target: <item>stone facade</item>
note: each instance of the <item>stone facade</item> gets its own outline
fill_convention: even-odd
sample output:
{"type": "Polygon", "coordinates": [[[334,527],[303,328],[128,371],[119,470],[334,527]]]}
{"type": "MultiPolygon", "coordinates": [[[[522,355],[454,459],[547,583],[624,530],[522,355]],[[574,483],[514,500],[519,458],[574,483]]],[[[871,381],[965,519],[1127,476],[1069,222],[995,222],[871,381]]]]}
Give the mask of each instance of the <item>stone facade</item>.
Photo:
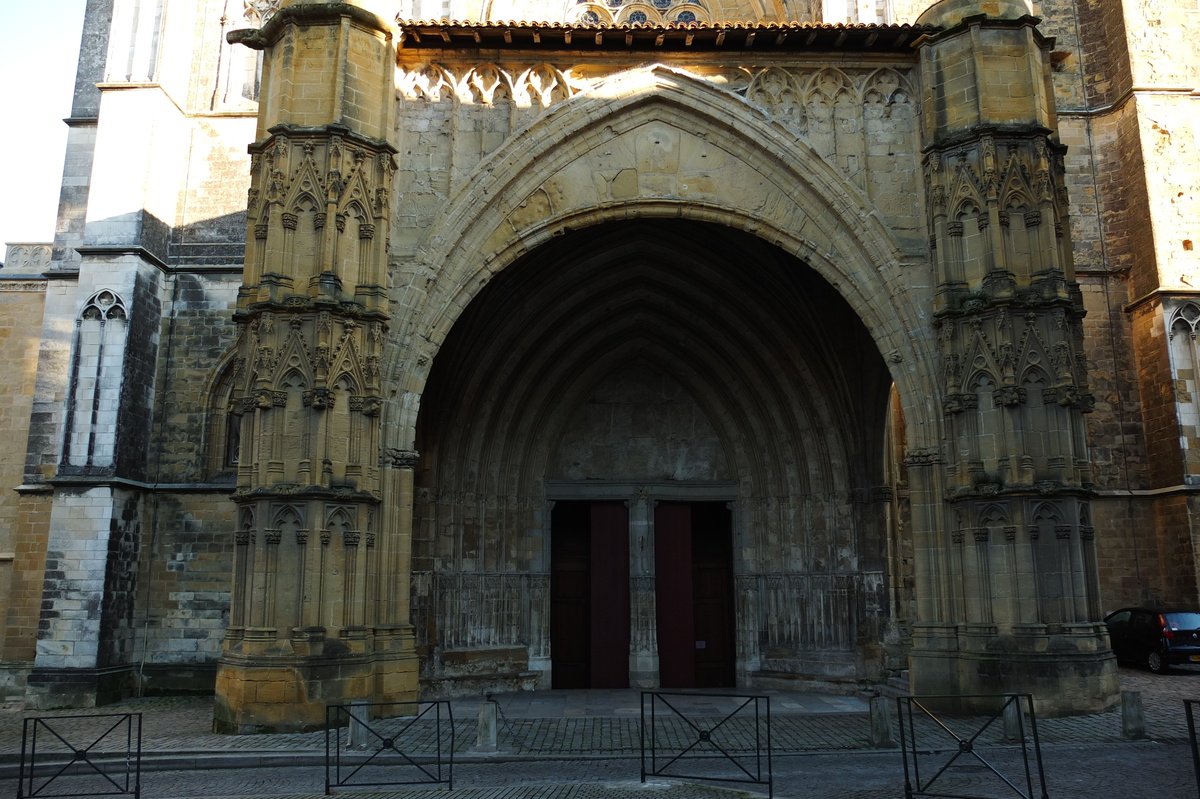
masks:
{"type": "Polygon", "coordinates": [[[1031,692],[1045,714],[1102,710],[1115,700],[1115,668],[1100,619],[1124,603],[1198,601],[1194,510],[1200,485],[1196,270],[1196,45],[1154,31],[1195,25],[1181,4],[1053,1],[1033,11],[1019,0],[937,3],[581,2],[554,9],[539,2],[256,2],[91,0],[55,243],[12,246],[0,280],[9,393],[0,424],[26,445],[0,465],[15,492],[0,501],[1,686],[39,706],[97,704],[131,692],[217,691],[217,730],[244,732],[316,728],[330,703],[561,686],[808,686],[850,691],[903,673],[918,693],[1031,692]]]}

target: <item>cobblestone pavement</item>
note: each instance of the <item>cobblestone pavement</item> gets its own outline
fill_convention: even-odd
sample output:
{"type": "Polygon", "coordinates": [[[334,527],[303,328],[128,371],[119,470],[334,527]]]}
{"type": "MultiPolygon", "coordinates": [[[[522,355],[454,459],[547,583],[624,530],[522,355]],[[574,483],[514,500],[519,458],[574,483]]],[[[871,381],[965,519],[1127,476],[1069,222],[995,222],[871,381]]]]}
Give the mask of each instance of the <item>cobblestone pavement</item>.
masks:
{"type": "MultiPolygon", "coordinates": [[[[472,799],[608,797],[716,798],[743,794],[766,795],[765,786],[699,782],[697,776],[746,775],[724,758],[679,761],[679,779],[652,778],[640,783],[641,696],[635,691],[552,692],[497,696],[503,713],[497,753],[475,752],[478,699],[452,703],[456,727],[455,794],[472,799]]],[[[39,738],[40,751],[70,755],[66,742],[54,739],[57,732],[74,747],[90,746],[105,730],[109,731],[91,751],[121,749],[125,732],[100,715],[141,712],[145,761],[142,785],[145,799],[265,796],[318,796],[324,792],[324,733],[259,736],[227,736],[211,734],[212,698],[153,698],[128,701],[91,711],[37,712],[50,720],[39,738]]],[[[1037,721],[1049,796],[1110,796],[1128,798],[1196,795],[1182,699],[1200,699],[1200,666],[1185,666],[1164,675],[1121,668],[1121,687],[1142,694],[1149,741],[1123,741],[1119,713],[1037,721]]],[[[862,699],[771,692],[771,728],[776,797],[896,799],[905,791],[900,751],[871,749],[868,739],[867,703],[862,699]]],[[[755,773],[754,734],[761,729],[744,708],[723,724],[720,720],[743,701],[697,695],[671,700],[747,771],[755,773]]],[[[950,795],[1009,796],[1016,795],[994,777],[986,764],[972,754],[961,756],[930,790],[950,795]]],[[[15,705],[0,707],[0,795],[16,796],[16,767],[21,749],[22,718],[34,715],[15,705]]],[[[1019,747],[1001,744],[1002,727],[997,721],[979,737],[978,755],[1015,781],[1025,780],[1019,747]]],[[[435,752],[439,740],[433,724],[400,719],[380,733],[410,742],[404,751],[417,757],[435,752]]],[[[656,718],[655,731],[668,756],[697,741],[696,728],[667,712],[656,718]]],[[[923,779],[928,779],[958,748],[953,738],[921,737],[923,779]]],[[[341,790],[362,798],[444,796],[445,786],[383,791],[360,785],[341,790]]],[[[949,718],[948,722],[966,738],[979,728],[981,720],[949,718]]],[[[443,728],[443,753],[450,747],[443,728]]]]}

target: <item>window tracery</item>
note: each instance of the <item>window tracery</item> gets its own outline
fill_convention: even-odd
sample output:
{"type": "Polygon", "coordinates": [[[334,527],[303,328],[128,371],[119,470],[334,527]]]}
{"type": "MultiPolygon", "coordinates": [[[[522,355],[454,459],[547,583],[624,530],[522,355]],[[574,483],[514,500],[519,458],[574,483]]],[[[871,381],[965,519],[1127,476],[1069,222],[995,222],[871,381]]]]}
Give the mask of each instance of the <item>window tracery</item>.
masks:
{"type": "Polygon", "coordinates": [[[576,0],[568,11],[568,21],[578,24],[591,25],[611,24],[630,25],[634,24],[660,26],[668,24],[707,24],[713,21],[712,15],[702,0],[601,0],[595,3],[588,0],[576,0]]]}
{"type": "Polygon", "coordinates": [[[279,11],[282,0],[243,0],[243,16],[246,21],[256,27],[260,27],[279,11]]]}

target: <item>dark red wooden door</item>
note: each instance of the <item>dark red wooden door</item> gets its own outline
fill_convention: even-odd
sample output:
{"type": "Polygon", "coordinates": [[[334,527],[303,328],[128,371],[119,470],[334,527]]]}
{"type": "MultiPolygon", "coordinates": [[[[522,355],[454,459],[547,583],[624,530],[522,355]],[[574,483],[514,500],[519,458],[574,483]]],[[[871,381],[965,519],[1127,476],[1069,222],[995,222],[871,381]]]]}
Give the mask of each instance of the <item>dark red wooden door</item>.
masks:
{"type": "Polygon", "coordinates": [[[732,567],[731,514],[724,502],[693,503],[692,510],[692,563],[695,651],[695,685],[699,688],[735,686],[735,651],[732,567]]]}
{"type": "Polygon", "coordinates": [[[551,624],[552,688],[586,688],[590,686],[590,604],[591,600],[590,571],[590,510],[587,503],[561,502],[555,504],[551,516],[551,624]]]}
{"type": "Polygon", "coordinates": [[[629,684],[629,652],[630,630],[628,511],[622,502],[556,502],[551,515],[551,624],[552,688],[626,688],[629,684]]]}
{"type": "Polygon", "coordinates": [[[593,502],[590,509],[591,549],[591,671],[590,688],[629,688],[630,618],[629,551],[628,508],[622,502],[593,502]]]}
{"type": "Polygon", "coordinates": [[[661,501],[655,510],[656,597],[660,685],[665,688],[727,687],[735,685],[735,658],[736,654],[732,578],[731,514],[723,502],[678,503],[661,501]]]}
{"type": "Polygon", "coordinates": [[[661,501],[656,507],[654,521],[656,590],[657,634],[660,685],[664,688],[695,688],[693,594],[691,536],[691,504],[661,501]]]}

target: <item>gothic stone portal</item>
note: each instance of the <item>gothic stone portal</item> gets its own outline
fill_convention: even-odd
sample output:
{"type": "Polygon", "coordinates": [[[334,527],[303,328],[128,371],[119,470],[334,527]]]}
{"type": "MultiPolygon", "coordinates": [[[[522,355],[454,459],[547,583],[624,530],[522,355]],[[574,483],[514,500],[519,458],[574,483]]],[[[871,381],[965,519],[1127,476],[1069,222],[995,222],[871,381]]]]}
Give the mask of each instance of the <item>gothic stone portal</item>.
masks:
{"type": "MultiPolygon", "coordinates": [[[[1091,408],[1080,344],[1082,304],[1073,271],[1047,42],[1019,2],[997,4],[990,19],[956,2],[937,7],[917,27],[782,29],[723,50],[729,31],[714,27],[574,36],[571,28],[409,25],[400,47],[391,22],[353,5],[288,5],[247,42],[266,51],[245,273],[238,311],[242,381],[233,398],[242,419],[238,543],[232,623],[218,679],[218,719],[226,729],[305,727],[333,699],[415,696],[417,654],[426,694],[545,683],[566,640],[551,635],[556,614],[575,612],[589,627],[568,659],[588,681],[619,679],[620,663],[596,663],[595,641],[624,640],[624,624],[603,628],[589,603],[629,601],[628,678],[635,683],[700,679],[656,621],[661,606],[692,610],[692,647],[713,618],[734,638],[733,679],[741,685],[801,680],[869,681],[898,666],[884,650],[894,623],[909,622],[913,690],[924,693],[1035,692],[1042,713],[1094,710],[1112,704],[1116,673],[1099,618],[1082,414],[1091,408]],[[556,540],[555,503],[587,503],[588,533],[556,540]],[[701,608],[697,552],[732,592],[701,608]],[[622,528],[601,510],[627,501],[627,555],[595,546],[622,528]],[[706,526],[706,502],[729,507],[727,544],[706,526]],[[627,575],[629,589],[596,598],[594,575],[627,575]],[[558,593],[572,568],[589,586],[558,593]],[[674,503],[688,508],[688,522],[668,521],[674,503]],[[316,568],[320,581],[279,576],[316,568]]],[[[702,679],[730,680],[724,656],[702,679]]]]}
{"type": "Polygon", "coordinates": [[[891,379],[872,341],[838,293],[803,264],[755,238],[713,225],[658,220],[612,223],[560,237],[508,268],[477,296],[443,343],[427,384],[416,444],[421,452],[413,549],[415,626],[426,653],[423,676],[430,691],[456,694],[471,680],[492,679],[479,655],[464,674],[462,650],[492,648],[504,657],[527,646],[530,670],[555,687],[680,687],[760,684],[784,677],[854,682],[879,677],[879,644],[889,622],[884,592],[887,506],[883,486],[884,434],[891,379]]]}

